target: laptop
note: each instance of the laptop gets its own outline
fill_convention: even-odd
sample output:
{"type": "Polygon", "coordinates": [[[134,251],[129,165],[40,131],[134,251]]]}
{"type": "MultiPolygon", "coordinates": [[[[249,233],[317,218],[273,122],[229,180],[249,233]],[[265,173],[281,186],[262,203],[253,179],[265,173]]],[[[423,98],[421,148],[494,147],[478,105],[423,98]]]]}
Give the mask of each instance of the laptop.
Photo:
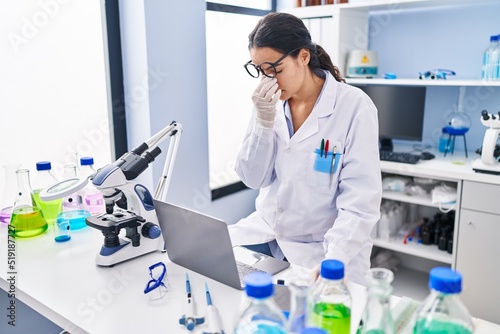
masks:
{"type": "Polygon", "coordinates": [[[266,255],[248,250],[242,247],[236,246],[234,251],[230,239],[227,224],[222,220],[185,208],[158,200],[154,200],[154,204],[164,240],[167,253],[170,260],[174,263],[224,284],[240,290],[244,288],[243,279],[245,275],[252,271],[263,271],[273,275],[289,267],[290,263],[266,255]],[[240,254],[245,251],[255,259],[251,265],[248,261],[236,261],[235,253],[240,254]]]}

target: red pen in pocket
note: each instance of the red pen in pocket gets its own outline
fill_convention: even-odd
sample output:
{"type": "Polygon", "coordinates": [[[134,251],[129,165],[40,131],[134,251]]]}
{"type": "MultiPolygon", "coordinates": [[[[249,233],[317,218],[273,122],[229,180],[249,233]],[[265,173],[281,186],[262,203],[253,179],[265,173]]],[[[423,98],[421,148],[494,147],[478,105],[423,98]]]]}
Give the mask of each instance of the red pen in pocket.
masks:
{"type": "Polygon", "coordinates": [[[325,149],[325,158],[328,158],[329,140],[326,140],[325,149]]]}

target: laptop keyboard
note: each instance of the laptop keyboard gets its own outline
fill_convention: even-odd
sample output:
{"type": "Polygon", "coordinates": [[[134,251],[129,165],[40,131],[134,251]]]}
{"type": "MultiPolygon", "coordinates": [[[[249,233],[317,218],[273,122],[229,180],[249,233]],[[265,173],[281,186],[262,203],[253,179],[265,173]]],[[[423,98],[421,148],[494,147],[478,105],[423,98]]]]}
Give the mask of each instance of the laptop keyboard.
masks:
{"type": "Polygon", "coordinates": [[[243,262],[236,261],[237,266],[240,278],[240,281],[243,287],[244,283],[244,277],[248,274],[254,272],[265,272],[243,262]]]}

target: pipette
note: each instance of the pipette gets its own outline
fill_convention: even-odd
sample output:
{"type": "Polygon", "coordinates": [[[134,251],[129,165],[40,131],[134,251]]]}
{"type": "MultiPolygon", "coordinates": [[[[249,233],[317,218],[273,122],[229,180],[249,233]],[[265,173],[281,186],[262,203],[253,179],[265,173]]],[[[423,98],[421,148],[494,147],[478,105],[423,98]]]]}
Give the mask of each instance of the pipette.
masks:
{"type": "Polygon", "coordinates": [[[211,297],[207,283],[205,283],[206,294],[207,304],[207,311],[206,315],[208,323],[209,331],[203,333],[206,334],[224,334],[224,332],[221,325],[219,321],[219,317],[217,309],[213,304],[211,298],[211,297]]]}
{"type": "Polygon", "coordinates": [[[186,272],[186,296],[187,296],[185,308],[187,312],[179,319],[179,323],[183,325],[191,332],[197,325],[204,323],[204,317],[195,317],[195,308],[193,296],[192,297],[190,282],[188,274],[186,272]]]}

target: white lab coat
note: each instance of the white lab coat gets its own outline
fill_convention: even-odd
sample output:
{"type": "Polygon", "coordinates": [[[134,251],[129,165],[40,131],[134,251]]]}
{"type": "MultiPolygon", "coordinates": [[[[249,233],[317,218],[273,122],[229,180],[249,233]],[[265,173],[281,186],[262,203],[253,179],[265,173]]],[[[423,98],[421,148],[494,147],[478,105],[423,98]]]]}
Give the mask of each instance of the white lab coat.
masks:
{"type": "Polygon", "coordinates": [[[337,81],[329,72],[321,94],[309,117],[291,138],[288,131],[282,101],[278,102],[274,129],[264,129],[252,120],[237,159],[235,168],[242,181],[250,188],[261,188],[256,201],[256,212],[228,227],[234,245],[258,244],[275,240],[289,262],[312,268],[326,258],[333,258],[343,261],[346,267],[345,274],[348,280],[363,284],[365,275],[370,265],[370,256],[373,244],[369,235],[379,218],[382,188],[378,144],[378,124],[376,108],[368,96],[359,89],[337,81]],[[315,150],[319,148],[322,139],[329,140],[329,152],[335,145],[342,154],[330,187],[330,174],[314,170],[315,150]]]}

